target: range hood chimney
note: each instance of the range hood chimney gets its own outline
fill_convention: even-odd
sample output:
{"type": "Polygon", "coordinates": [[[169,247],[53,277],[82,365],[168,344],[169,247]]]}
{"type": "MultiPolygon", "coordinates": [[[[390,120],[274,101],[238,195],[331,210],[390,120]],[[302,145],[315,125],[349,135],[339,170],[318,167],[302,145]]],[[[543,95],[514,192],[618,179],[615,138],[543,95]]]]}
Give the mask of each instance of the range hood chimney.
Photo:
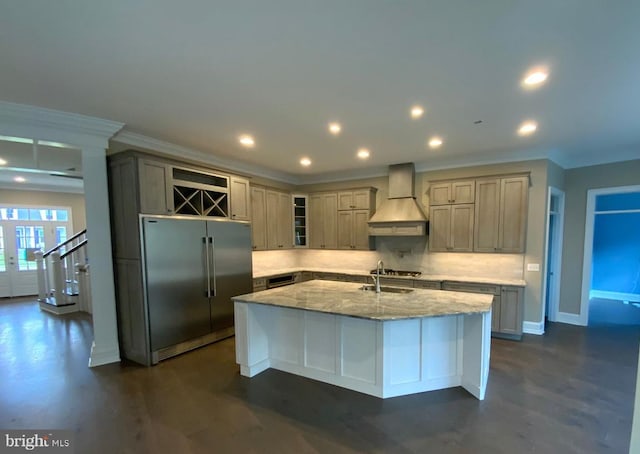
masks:
{"type": "Polygon", "coordinates": [[[426,228],[427,218],[420,204],[416,201],[414,189],[415,179],[415,168],[413,162],[389,166],[389,197],[377,210],[369,221],[369,234],[373,236],[421,236],[426,234],[426,228]]]}

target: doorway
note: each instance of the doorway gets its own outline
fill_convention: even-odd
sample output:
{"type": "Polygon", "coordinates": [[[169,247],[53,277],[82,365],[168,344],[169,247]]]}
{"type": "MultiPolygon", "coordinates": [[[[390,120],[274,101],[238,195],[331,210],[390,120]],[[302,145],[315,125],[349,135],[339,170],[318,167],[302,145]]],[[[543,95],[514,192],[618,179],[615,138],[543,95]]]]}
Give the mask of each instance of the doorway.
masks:
{"type": "Polygon", "coordinates": [[[38,250],[45,252],[61,242],[66,240],[68,232],[72,232],[71,213],[71,207],[0,206],[0,297],[15,297],[33,295],[38,294],[37,269],[34,252],[38,250]]]}
{"type": "Polygon", "coordinates": [[[545,327],[547,321],[556,321],[559,308],[559,304],[561,273],[562,250],[564,219],[565,193],[560,189],[550,186],[548,192],[547,215],[547,224],[546,233],[544,282],[543,283],[544,295],[542,311],[542,321],[545,327]]]}
{"type": "Polygon", "coordinates": [[[640,228],[640,185],[588,190],[587,201],[580,322],[586,326],[591,323],[640,324],[640,238],[637,233],[640,228]]]}

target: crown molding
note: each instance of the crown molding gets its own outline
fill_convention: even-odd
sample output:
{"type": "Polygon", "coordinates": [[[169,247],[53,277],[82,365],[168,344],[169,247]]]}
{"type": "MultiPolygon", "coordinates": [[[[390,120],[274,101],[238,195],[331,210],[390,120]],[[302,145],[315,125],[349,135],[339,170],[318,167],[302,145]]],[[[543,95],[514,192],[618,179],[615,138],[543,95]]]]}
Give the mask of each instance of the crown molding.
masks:
{"type": "Polygon", "coordinates": [[[289,173],[275,171],[258,166],[213,155],[175,144],[126,130],[122,130],[110,140],[130,146],[154,151],[179,159],[187,159],[217,167],[221,167],[227,170],[271,179],[282,182],[296,185],[300,184],[300,177],[289,173]]]}
{"type": "Polygon", "coordinates": [[[35,106],[0,101],[0,130],[3,135],[45,140],[51,140],[78,146],[105,146],[110,138],[123,127],[124,123],[94,117],[35,106]]]}
{"type": "Polygon", "coordinates": [[[84,187],[61,186],[44,184],[34,184],[26,183],[18,185],[16,183],[4,182],[0,182],[0,190],[25,191],[31,191],[52,192],[61,193],[84,194],[84,187]]]}

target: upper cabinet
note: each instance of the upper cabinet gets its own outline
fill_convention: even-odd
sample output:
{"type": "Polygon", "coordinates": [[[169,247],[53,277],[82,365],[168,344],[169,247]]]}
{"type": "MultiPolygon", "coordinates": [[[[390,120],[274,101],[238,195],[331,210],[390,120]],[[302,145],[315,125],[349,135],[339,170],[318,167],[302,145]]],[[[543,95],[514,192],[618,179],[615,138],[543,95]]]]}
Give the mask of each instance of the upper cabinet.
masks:
{"type": "Polygon", "coordinates": [[[308,215],[309,233],[309,248],[336,249],[338,241],[337,234],[338,225],[337,221],[338,205],[338,197],[336,193],[320,193],[309,195],[309,211],[308,215]]]}
{"type": "Polygon", "coordinates": [[[250,187],[251,206],[252,226],[252,244],[254,250],[263,250],[267,249],[266,215],[266,189],[259,187],[250,187]]]}
{"type": "Polygon", "coordinates": [[[254,250],[281,249],[288,249],[293,247],[292,210],[292,199],[290,194],[275,190],[252,186],[250,189],[251,209],[252,227],[252,241],[254,250]]]}
{"type": "Polygon", "coordinates": [[[475,199],[475,180],[459,180],[461,181],[443,182],[432,184],[430,190],[430,198],[429,202],[431,206],[454,204],[465,204],[474,203],[475,199]]]}
{"type": "Polygon", "coordinates": [[[432,183],[430,187],[430,217],[429,250],[435,252],[472,252],[520,253],[525,251],[529,180],[528,176],[508,176],[432,183]]]}
{"type": "Polygon", "coordinates": [[[338,192],[338,211],[337,215],[338,221],[338,249],[365,250],[373,249],[373,241],[369,234],[368,221],[375,211],[375,203],[376,189],[372,188],[364,188],[338,192]]]}
{"type": "Polygon", "coordinates": [[[516,177],[494,178],[476,180],[476,190],[474,244],[474,251],[480,252],[521,253],[525,251],[526,237],[526,227],[528,204],[529,176],[518,176],[516,177]]]}
{"type": "MultiPolygon", "coordinates": [[[[171,176],[171,166],[165,163],[149,159],[142,158],[137,160],[139,187],[140,212],[146,214],[173,214],[173,202],[171,176]]],[[[131,161],[132,166],[134,161],[131,161]]]]}
{"type": "Polygon", "coordinates": [[[366,189],[361,189],[350,191],[343,191],[338,193],[338,210],[368,210],[372,207],[375,208],[375,192],[371,187],[366,189]]]}
{"type": "Polygon", "coordinates": [[[251,220],[251,198],[250,193],[249,180],[245,178],[234,176],[230,176],[230,183],[231,219],[238,220],[247,221],[251,220]]]}

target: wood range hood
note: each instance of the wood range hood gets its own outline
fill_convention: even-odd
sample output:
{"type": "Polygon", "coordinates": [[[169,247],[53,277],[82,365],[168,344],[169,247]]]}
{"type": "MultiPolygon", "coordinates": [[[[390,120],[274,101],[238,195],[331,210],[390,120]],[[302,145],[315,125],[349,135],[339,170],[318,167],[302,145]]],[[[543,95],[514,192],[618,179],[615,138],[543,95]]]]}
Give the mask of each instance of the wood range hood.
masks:
{"type": "Polygon", "coordinates": [[[415,167],[413,163],[404,163],[389,166],[389,196],[376,211],[369,221],[369,235],[374,236],[422,236],[426,234],[428,219],[423,209],[415,198],[415,167]]]}

